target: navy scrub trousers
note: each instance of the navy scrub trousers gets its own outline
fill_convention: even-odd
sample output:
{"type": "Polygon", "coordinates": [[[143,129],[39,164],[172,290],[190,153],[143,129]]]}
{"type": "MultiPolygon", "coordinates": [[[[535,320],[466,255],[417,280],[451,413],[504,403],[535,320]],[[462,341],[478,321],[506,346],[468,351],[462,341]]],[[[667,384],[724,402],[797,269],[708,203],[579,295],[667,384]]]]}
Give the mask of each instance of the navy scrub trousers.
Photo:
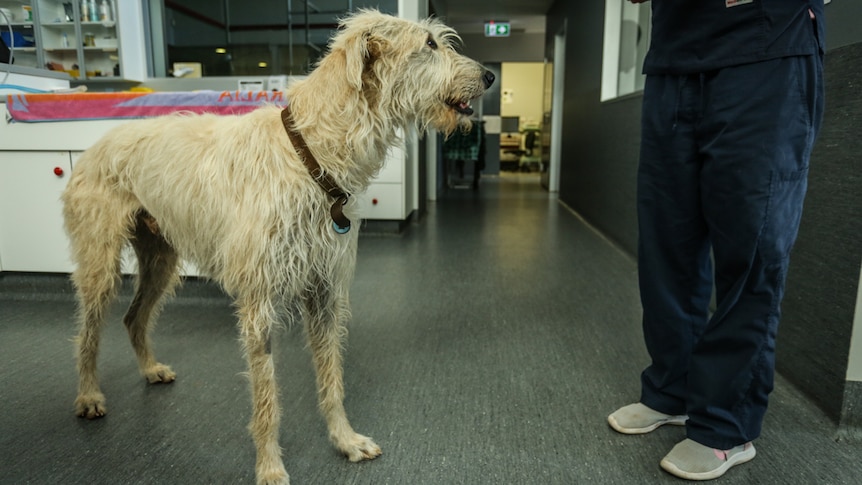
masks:
{"type": "Polygon", "coordinates": [[[758,438],[773,383],[776,337],[790,252],[797,234],[806,190],[810,154],[823,114],[822,57],[816,55],[781,58],[690,75],[648,75],[642,107],[642,135],[637,194],[639,230],[638,260],[645,340],[652,364],[642,372],[642,403],[666,414],[688,414],[687,437],[712,448],[727,449],[758,438]],[[709,306],[714,283],[717,308],[711,316],[709,306]]]}

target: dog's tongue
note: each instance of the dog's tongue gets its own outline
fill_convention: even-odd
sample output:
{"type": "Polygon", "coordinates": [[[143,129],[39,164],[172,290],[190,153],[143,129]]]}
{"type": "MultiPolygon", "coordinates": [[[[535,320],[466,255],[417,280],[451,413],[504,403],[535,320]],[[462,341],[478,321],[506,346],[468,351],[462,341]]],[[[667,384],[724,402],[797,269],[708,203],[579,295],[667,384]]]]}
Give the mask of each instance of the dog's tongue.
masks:
{"type": "Polygon", "coordinates": [[[473,111],[469,103],[463,103],[463,102],[459,104],[460,111],[465,114],[468,115],[472,115],[473,111]]]}

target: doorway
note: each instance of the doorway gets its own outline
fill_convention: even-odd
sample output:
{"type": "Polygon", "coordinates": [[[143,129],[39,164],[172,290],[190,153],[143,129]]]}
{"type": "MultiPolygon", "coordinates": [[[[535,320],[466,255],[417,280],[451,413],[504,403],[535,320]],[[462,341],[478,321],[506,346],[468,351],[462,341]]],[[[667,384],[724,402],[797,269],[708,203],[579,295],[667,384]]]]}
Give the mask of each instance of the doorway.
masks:
{"type": "Polygon", "coordinates": [[[500,119],[500,171],[511,173],[541,173],[548,167],[544,164],[543,135],[545,129],[544,102],[545,95],[543,91],[546,66],[545,62],[506,62],[501,64],[500,119]]]}

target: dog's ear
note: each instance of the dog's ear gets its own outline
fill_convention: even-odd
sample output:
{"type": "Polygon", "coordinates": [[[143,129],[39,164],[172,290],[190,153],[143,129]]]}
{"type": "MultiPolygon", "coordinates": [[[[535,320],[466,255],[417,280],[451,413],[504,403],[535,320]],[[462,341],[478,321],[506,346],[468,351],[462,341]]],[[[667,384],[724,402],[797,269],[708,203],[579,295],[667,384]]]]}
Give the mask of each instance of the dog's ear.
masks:
{"type": "Polygon", "coordinates": [[[345,74],[349,85],[357,90],[362,90],[364,77],[370,70],[371,65],[381,56],[384,49],[386,41],[378,35],[371,31],[367,31],[361,35],[357,35],[345,40],[344,47],[345,74]]]}
{"type": "Polygon", "coordinates": [[[366,33],[366,52],[367,54],[365,59],[367,67],[369,65],[381,57],[388,42],[382,37],[372,32],[366,33]]]}
{"type": "Polygon", "coordinates": [[[357,90],[361,90],[362,84],[362,74],[365,66],[366,46],[364,37],[359,35],[354,35],[344,40],[343,46],[343,61],[345,65],[344,73],[349,86],[357,90]]]}

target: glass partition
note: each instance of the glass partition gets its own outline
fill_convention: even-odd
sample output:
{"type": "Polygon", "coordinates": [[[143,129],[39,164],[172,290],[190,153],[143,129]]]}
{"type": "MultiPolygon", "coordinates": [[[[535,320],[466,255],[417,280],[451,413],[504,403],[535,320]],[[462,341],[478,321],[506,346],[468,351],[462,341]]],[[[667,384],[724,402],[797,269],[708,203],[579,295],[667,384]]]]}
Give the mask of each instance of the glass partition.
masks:
{"type": "Polygon", "coordinates": [[[152,69],[154,77],[175,76],[249,76],[302,75],[307,73],[325,51],[328,41],[337,27],[339,19],[349,12],[361,8],[376,8],[385,13],[397,14],[397,0],[314,0],[257,0],[253,2],[245,0],[164,0],[157,2],[150,0],[149,10],[151,19],[153,48],[152,69]]]}

